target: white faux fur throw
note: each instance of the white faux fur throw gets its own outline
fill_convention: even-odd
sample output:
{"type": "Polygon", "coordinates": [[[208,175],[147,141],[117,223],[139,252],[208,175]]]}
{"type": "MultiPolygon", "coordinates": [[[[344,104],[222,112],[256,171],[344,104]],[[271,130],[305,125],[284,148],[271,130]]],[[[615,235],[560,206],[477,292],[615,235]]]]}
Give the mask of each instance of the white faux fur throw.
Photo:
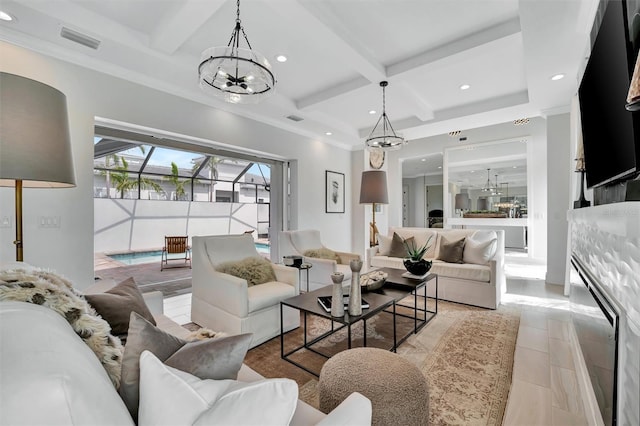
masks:
{"type": "Polygon", "coordinates": [[[118,388],[120,383],[123,347],[119,339],[110,334],[111,329],[108,323],[100,317],[79,292],[75,290],[69,281],[53,273],[33,268],[35,269],[14,269],[0,270],[0,301],[21,301],[45,306],[57,312],[67,320],[74,330],[94,352],[107,372],[115,387],[118,388]]]}

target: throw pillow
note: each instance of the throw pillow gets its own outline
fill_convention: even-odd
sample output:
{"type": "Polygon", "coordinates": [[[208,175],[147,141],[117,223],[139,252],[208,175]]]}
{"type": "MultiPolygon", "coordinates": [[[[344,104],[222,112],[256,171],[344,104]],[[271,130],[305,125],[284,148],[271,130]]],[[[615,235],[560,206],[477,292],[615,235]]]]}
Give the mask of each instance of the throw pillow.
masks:
{"type": "Polygon", "coordinates": [[[335,260],[339,264],[343,263],[339,255],[333,251],[327,248],[322,247],[317,249],[309,249],[304,251],[303,255],[307,257],[335,260]]]}
{"type": "Polygon", "coordinates": [[[378,249],[378,254],[384,256],[388,256],[390,252],[392,239],[391,237],[386,236],[378,234],[378,236],[377,234],[379,244],[378,249]]]}
{"type": "Polygon", "coordinates": [[[112,333],[120,338],[125,344],[129,327],[129,322],[132,311],[138,313],[154,325],[156,325],[154,318],[146,304],[143,297],[136,284],[133,278],[129,278],[103,293],[90,294],[86,294],[85,298],[101,317],[107,321],[111,327],[112,333]]]}
{"type": "Polygon", "coordinates": [[[414,237],[410,237],[405,240],[396,233],[394,232],[391,242],[389,253],[388,257],[407,258],[408,256],[407,249],[405,243],[411,246],[415,244],[414,237]]]}
{"type": "Polygon", "coordinates": [[[23,269],[0,270],[0,301],[18,301],[36,304],[50,308],[66,319],[73,329],[83,341],[96,355],[116,388],[120,385],[123,348],[120,340],[111,334],[109,324],[103,319],[98,316],[96,312],[68,280],[53,273],[35,268],[23,269]]]}
{"type": "Polygon", "coordinates": [[[440,244],[440,248],[437,259],[450,263],[463,263],[463,256],[465,241],[464,237],[460,239],[456,240],[450,241],[442,234],[440,244]]]}
{"type": "Polygon", "coordinates": [[[204,379],[236,379],[252,339],[251,333],[193,342],[188,342],[159,329],[134,312],[131,315],[128,341],[125,346],[122,368],[122,377],[120,393],[134,420],[137,418],[139,398],[140,356],[143,351],[150,350],[160,360],[180,369],[204,379]]]}
{"type": "Polygon", "coordinates": [[[463,256],[463,262],[484,265],[488,263],[491,258],[493,258],[497,248],[497,234],[493,231],[476,231],[475,233],[466,239],[463,256]]]}
{"type": "Polygon", "coordinates": [[[271,264],[267,259],[260,257],[249,257],[240,261],[230,262],[225,262],[217,265],[215,269],[219,272],[225,273],[246,280],[248,285],[251,286],[261,284],[272,281],[276,281],[275,273],[271,264]]]}
{"type": "Polygon", "coordinates": [[[298,387],[295,381],[288,379],[268,379],[247,383],[230,380],[205,380],[165,365],[149,351],[144,351],[140,358],[140,406],[138,422],[140,426],[164,424],[186,425],[201,424],[242,425],[261,424],[285,425],[290,423],[297,405],[298,387]]]}

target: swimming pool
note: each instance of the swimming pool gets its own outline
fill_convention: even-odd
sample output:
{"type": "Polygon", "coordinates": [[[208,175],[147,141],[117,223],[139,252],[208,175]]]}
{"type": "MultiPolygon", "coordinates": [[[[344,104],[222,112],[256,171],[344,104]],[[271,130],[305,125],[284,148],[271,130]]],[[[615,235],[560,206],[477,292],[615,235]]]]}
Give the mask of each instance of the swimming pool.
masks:
{"type": "MultiPolygon", "coordinates": [[[[127,265],[131,265],[160,262],[162,253],[161,249],[156,251],[149,251],[126,253],[107,255],[111,258],[127,265]]],[[[263,243],[254,243],[259,254],[264,255],[268,255],[270,252],[270,245],[263,243]]],[[[169,259],[175,258],[178,259],[185,257],[181,253],[176,255],[169,255],[169,259]]]]}

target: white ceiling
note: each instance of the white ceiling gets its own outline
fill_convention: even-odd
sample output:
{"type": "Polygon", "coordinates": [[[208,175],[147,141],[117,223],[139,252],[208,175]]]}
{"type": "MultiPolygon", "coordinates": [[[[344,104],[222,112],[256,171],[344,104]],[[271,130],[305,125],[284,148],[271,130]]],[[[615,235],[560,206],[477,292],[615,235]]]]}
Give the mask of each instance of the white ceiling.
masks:
{"type": "Polygon", "coordinates": [[[197,69],[201,52],[212,46],[227,45],[235,21],[235,1],[207,0],[3,0],[0,9],[18,18],[13,22],[0,21],[0,38],[49,55],[264,122],[297,133],[351,149],[360,149],[381,111],[380,80],[388,80],[387,112],[395,129],[412,140],[478,125],[489,125],[566,109],[577,87],[577,77],[584,65],[588,36],[598,0],[242,0],[241,21],[253,48],[270,59],[278,82],[275,95],[257,105],[228,105],[199,91],[197,69]],[[63,25],[102,41],[96,51],[59,37],[63,25]],[[562,72],[568,77],[552,82],[550,76],[562,72]],[[274,60],[279,53],[289,57],[285,64],[274,60]],[[285,118],[291,114],[304,118],[297,123],[285,118]],[[471,89],[460,91],[461,84],[470,84],[471,89]]]}

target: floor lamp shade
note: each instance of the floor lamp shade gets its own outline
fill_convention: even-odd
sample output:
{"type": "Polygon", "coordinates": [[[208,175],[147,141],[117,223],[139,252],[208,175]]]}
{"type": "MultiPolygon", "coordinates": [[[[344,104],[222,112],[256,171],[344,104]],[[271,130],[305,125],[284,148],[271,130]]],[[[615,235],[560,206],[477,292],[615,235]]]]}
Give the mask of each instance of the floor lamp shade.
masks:
{"type": "Polygon", "coordinates": [[[7,73],[0,73],[0,186],[15,186],[17,180],[21,180],[24,187],[75,187],[75,177],[72,156],[65,95],[56,89],[42,83],[30,79],[7,73]]]}
{"type": "Polygon", "coordinates": [[[362,172],[360,196],[360,204],[370,203],[387,204],[388,202],[388,197],[386,177],[386,172],[378,170],[371,170],[362,172]]]}
{"type": "Polygon", "coordinates": [[[370,222],[370,246],[374,246],[377,245],[377,235],[378,231],[375,220],[375,204],[388,204],[388,197],[386,175],[386,171],[376,170],[369,170],[362,173],[360,196],[360,204],[372,203],[372,222],[370,222]]]}
{"type": "Polygon", "coordinates": [[[75,186],[75,179],[68,122],[66,98],[62,92],[45,84],[16,75],[0,72],[0,186],[15,187],[16,244],[16,261],[23,261],[22,214],[22,188],[58,188],[75,186]]]}

